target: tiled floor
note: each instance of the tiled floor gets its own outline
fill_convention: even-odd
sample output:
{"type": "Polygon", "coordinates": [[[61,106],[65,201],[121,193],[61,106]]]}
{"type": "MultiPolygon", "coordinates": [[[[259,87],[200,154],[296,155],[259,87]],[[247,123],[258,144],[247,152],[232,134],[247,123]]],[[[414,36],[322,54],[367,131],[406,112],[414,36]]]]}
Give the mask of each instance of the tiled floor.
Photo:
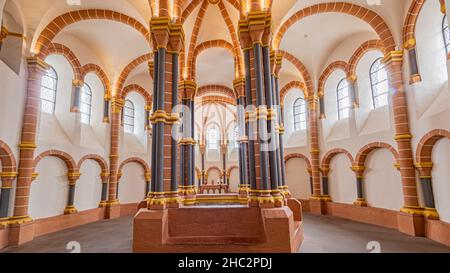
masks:
{"type": "MultiPolygon", "coordinates": [[[[393,230],[326,216],[316,216],[306,214],[304,224],[305,240],[300,250],[301,253],[357,252],[369,253],[368,244],[380,247],[381,252],[450,252],[450,248],[427,239],[410,237],[393,230]]],[[[66,249],[68,243],[75,241],[81,245],[81,252],[87,253],[124,252],[130,252],[132,239],[132,217],[125,217],[120,219],[99,222],[40,237],[31,242],[16,248],[8,248],[2,252],[23,252],[27,253],[34,252],[40,253],[51,252],[71,252],[66,249]]]]}

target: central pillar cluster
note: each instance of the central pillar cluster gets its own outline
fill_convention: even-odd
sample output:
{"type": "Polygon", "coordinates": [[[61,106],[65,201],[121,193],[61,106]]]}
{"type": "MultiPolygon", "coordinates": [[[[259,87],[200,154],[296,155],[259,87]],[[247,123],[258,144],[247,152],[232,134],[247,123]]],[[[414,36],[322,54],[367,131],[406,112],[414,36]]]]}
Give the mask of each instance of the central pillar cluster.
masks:
{"type": "Polygon", "coordinates": [[[244,51],[245,73],[245,100],[243,96],[238,99],[238,105],[245,105],[245,134],[241,142],[241,159],[244,166],[241,170],[241,176],[249,180],[250,190],[249,205],[265,208],[285,206],[285,199],[282,194],[288,192],[286,186],[283,182],[284,172],[281,166],[282,140],[280,136],[283,131],[279,125],[279,110],[278,103],[280,99],[277,90],[277,78],[272,72],[274,64],[278,64],[270,50],[271,32],[271,16],[269,12],[263,11],[250,11],[246,17],[240,20],[239,31],[242,46],[244,51]],[[246,149],[248,158],[248,165],[244,160],[246,149]]]}
{"type": "MultiPolygon", "coordinates": [[[[181,24],[173,23],[169,17],[160,17],[151,19],[151,32],[154,49],[154,82],[153,113],[150,118],[152,125],[152,153],[151,164],[153,168],[151,189],[148,198],[148,209],[164,209],[168,207],[178,207],[181,201],[178,189],[177,169],[178,155],[178,142],[173,132],[179,123],[180,119],[176,106],[179,104],[178,95],[179,54],[182,48],[184,40],[184,35],[181,24]]],[[[195,142],[191,141],[187,143],[187,138],[183,138],[181,144],[195,144],[195,142]]],[[[193,181],[194,173],[189,176],[189,181],[193,181]]],[[[183,99],[183,103],[188,102],[183,99]]],[[[183,190],[186,190],[183,185],[183,190]]]]}

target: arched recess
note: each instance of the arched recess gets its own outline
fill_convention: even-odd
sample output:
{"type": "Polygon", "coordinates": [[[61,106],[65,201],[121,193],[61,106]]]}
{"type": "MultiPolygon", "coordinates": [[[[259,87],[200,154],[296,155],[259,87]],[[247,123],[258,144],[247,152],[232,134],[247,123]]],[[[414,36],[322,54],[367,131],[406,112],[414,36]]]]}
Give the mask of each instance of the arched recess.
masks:
{"type": "Polygon", "coordinates": [[[105,159],[99,155],[94,154],[90,154],[86,155],[79,160],[78,165],[81,175],[77,183],[76,192],[75,197],[74,204],[78,211],[81,211],[96,208],[101,200],[102,183],[107,183],[108,171],[108,165],[105,159]]]}
{"type": "Polygon", "coordinates": [[[153,53],[149,53],[142,55],[130,62],[121,72],[117,81],[115,92],[113,95],[119,95],[119,97],[122,97],[121,92],[128,77],[133,70],[140,65],[145,62],[150,62],[153,58],[153,53]]]}
{"type": "Polygon", "coordinates": [[[54,216],[63,215],[68,200],[69,184],[68,173],[78,173],[79,170],[77,165],[73,158],[68,154],[62,151],[56,150],[50,150],[42,153],[34,159],[34,172],[39,176],[32,182],[29,199],[29,210],[30,216],[34,219],[46,218],[54,216]],[[57,158],[58,160],[52,160],[52,158],[57,158]]]}
{"type": "Polygon", "coordinates": [[[222,48],[226,50],[230,53],[233,58],[235,64],[234,67],[236,70],[237,66],[237,58],[236,58],[234,50],[233,45],[228,42],[224,40],[210,40],[212,41],[207,41],[202,43],[198,45],[197,46],[193,52],[192,62],[188,62],[187,67],[189,67],[189,71],[188,74],[190,79],[196,79],[196,67],[197,59],[200,54],[208,49],[215,48],[222,48]]]}
{"type": "Polygon", "coordinates": [[[330,76],[335,70],[340,70],[344,71],[345,74],[348,78],[349,74],[349,65],[344,61],[335,61],[327,66],[327,67],[322,73],[319,79],[318,88],[318,93],[320,94],[324,94],[325,84],[327,80],[330,76]]]}
{"type": "MultiPolygon", "coordinates": [[[[14,155],[9,146],[4,142],[0,140],[0,185],[4,188],[10,187],[9,195],[5,193],[0,199],[6,198],[10,200],[6,203],[9,204],[9,210],[5,212],[7,217],[13,208],[14,204],[14,197],[13,199],[15,188],[14,190],[13,180],[15,180],[17,173],[16,160],[14,155]]],[[[0,194],[3,189],[0,188],[0,194]]],[[[5,202],[2,199],[1,201],[5,202]]]]}
{"type": "Polygon", "coordinates": [[[278,50],[279,54],[285,59],[294,65],[303,79],[306,87],[305,92],[305,96],[309,96],[313,94],[314,94],[314,88],[312,79],[310,74],[306,67],[301,61],[291,54],[286,51],[280,50],[278,50]]]}
{"type": "Polygon", "coordinates": [[[356,184],[356,177],[354,173],[351,169],[354,160],[352,155],[347,150],[339,148],[328,151],[323,158],[321,168],[322,176],[328,178],[328,182],[329,194],[334,202],[341,203],[351,204],[354,202],[357,195],[356,184]]]}
{"type": "Polygon", "coordinates": [[[366,199],[369,206],[399,211],[403,205],[403,195],[401,178],[397,168],[398,168],[399,153],[389,144],[377,142],[369,144],[360,149],[355,159],[354,165],[357,166],[364,167],[364,178],[363,187],[366,199]]]}
{"type": "Polygon", "coordinates": [[[448,103],[444,106],[441,102],[443,97],[448,97],[449,91],[448,78],[449,80],[448,65],[448,55],[444,38],[443,25],[445,14],[441,12],[441,5],[438,0],[433,1],[424,1],[415,20],[414,31],[415,47],[409,49],[410,79],[410,83],[414,88],[411,89],[411,96],[414,102],[415,111],[417,118],[421,118],[434,116],[438,113],[449,109],[448,103]],[[413,70],[416,65],[417,72],[413,70]],[[419,92],[422,90],[428,90],[425,92],[419,92]],[[415,52],[415,56],[411,56],[415,52]]]}
{"type": "Polygon", "coordinates": [[[99,65],[93,64],[90,63],[85,65],[81,68],[82,74],[82,80],[83,82],[88,73],[95,73],[102,83],[105,91],[105,96],[110,98],[111,94],[111,86],[110,81],[108,77],[104,71],[99,65]]]}
{"type": "Polygon", "coordinates": [[[25,28],[22,13],[20,9],[13,0],[6,0],[3,7],[3,10],[0,9],[2,13],[0,25],[0,59],[17,74],[19,74],[21,66],[23,53],[25,46],[25,28]]]}
{"type": "Polygon", "coordinates": [[[431,176],[432,182],[432,191],[435,203],[435,206],[439,214],[441,220],[450,223],[450,201],[448,197],[450,193],[450,186],[448,177],[450,176],[449,162],[450,156],[450,131],[443,129],[437,129],[429,132],[423,136],[418,145],[416,152],[416,161],[420,176],[426,178],[431,176]]]}
{"type": "Polygon", "coordinates": [[[134,92],[136,92],[141,95],[144,99],[146,103],[146,106],[151,107],[152,103],[152,97],[150,93],[141,86],[137,84],[131,84],[127,86],[126,86],[121,93],[122,98],[120,99],[125,99],[129,93],[134,92]]]}
{"type": "Polygon", "coordinates": [[[12,151],[8,145],[4,142],[0,140],[0,154],[1,172],[4,173],[12,173],[16,172],[16,160],[14,155],[12,151]]]}
{"type": "Polygon", "coordinates": [[[147,41],[150,46],[150,36],[147,28],[135,19],[121,13],[109,10],[99,9],[90,9],[88,10],[77,10],[66,13],[57,17],[43,29],[37,38],[34,48],[34,53],[39,57],[46,56],[45,52],[54,38],[67,26],[85,20],[109,20],[126,24],[140,33],[147,41]]]}
{"type": "Polygon", "coordinates": [[[145,190],[146,186],[146,179],[152,171],[146,161],[140,158],[136,157],[132,157],[123,161],[120,165],[118,173],[119,181],[118,198],[121,203],[136,203],[141,201],[145,198],[146,194],[145,190]],[[136,177],[140,177],[139,176],[143,177],[141,181],[136,181],[136,177]]]}
{"type": "Polygon", "coordinates": [[[232,166],[227,170],[230,180],[230,191],[233,192],[238,192],[239,179],[239,167],[236,165],[232,166]]]}
{"type": "Polygon", "coordinates": [[[207,178],[208,183],[211,184],[214,182],[214,184],[218,184],[220,179],[221,179],[221,175],[222,171],[216,166],[211,166],[213,167],[209,167],[206,172],[207,178]]]}
{"type": "Polygon", "coordinates": [[[311,163],[308,157],[300,153],[294,153],[286,156],[285,155],[286,172],[286,182],[294,198],[303,199],[308,199],[311,195],[311,183],[310,179],[311,163]]]}
{"type": "Polygon", "coordinates": [[[356,75],[356,68],[359,62],[364,55],[369,51],[374,50],[378,50],[382,52],[384,52],[384,46],[381,40],[369,40],[360,45],[356,51],[353,54],[350,59],[348,63],[348,72],[349,76],[356,75]]]}
{"type": "Polygon", "coordinates": [[[394,51],[396,46],[392,33],[383,18],[373,11],[358,5],[352,3],[340,2],[337,3],[333,2],[321,3],[303,9],[295,13],[280,26],[275,36],[273,44],[275,49],[279,49],[283,37],[289,28],[306,17],[324,13],[340,13],[356,17],[368,23],[378,35],[383,42],[386,52],[394,51]]]}
{"type": "Polygon", "coordinates": [[[74,80],[81,80],[83,79],[82,72],[81,63],[71,49],[66,46],[61,44],[55,43],[51,43],[48,48],[45,55],[43,56],[43,60],[44,59],[51,55],[60,55],[65,57],[67,61],[71,64],[74,74],[74,80]]]}
{"type": "Polygon", "coordinates": [[[293,89],[297,89],[303,92],[304,96],[306,92],[306,86],[304,82],[298,81],[292,81],[283,86],[282,89],[280,91],[280,101],[282,106],[284,103],[285,98],[287,94],[288,93],[293,89]]]}
{"type": "Polygon", "coordinates": [[[221,85],[205,85],[198,88],[195,95],[197,97],[199,97],[211,94],[218,94],[222,95],[226,97],[236,98],[236,94],[235,91],[228,87],[221,85]]]}
{"type": "Polygon", "coordinates": [[[418,17],[423,6],[426,1],[427,0],[413,0],[409,8],[405,21],[403,28],[403,42],[406,43],[411,40],[415,40],[415,31],[418,17]]]}

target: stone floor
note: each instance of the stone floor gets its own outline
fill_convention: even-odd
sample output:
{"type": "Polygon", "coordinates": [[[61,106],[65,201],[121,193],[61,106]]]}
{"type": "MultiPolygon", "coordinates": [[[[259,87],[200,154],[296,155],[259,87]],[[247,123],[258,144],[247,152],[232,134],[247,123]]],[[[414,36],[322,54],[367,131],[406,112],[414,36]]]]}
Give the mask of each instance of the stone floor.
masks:
{"type": "MultiPolygon", "coordinates": [[[[450,248],[427,239],[410,237],[393,230],[326,216],[316,216],[306,214],[304,224],[305,240],[300,250],[303,253],[350,253],[369,253],[368,245],[379,246],[382,253],[401,252],[413,253],[418,252],[445,252],[450,253],[450,248]]],[[[119,219],[99,222],[39,237],[31,242],[16,248],[7,248],[0,252],[41,253],[66,253],[71,251],[67,249],[69,242],[78,242],[83,253],[122,253],[131,251],[132,233],[132,217],[125,217],[119,219]]]]}

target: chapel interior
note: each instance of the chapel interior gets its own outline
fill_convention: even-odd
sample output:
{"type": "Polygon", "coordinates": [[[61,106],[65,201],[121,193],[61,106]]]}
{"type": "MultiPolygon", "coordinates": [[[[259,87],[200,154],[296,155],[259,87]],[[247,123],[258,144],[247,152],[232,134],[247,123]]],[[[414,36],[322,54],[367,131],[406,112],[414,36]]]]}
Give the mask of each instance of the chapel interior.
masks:
{"type": "Polygon", "coordinates": [[[397,252],[450,252],[450,0],[82,0],[0,0],[0,252],[71,252],[75,241],[81,252],[187,253],[198,252],[220,253],[397,252]]]}

